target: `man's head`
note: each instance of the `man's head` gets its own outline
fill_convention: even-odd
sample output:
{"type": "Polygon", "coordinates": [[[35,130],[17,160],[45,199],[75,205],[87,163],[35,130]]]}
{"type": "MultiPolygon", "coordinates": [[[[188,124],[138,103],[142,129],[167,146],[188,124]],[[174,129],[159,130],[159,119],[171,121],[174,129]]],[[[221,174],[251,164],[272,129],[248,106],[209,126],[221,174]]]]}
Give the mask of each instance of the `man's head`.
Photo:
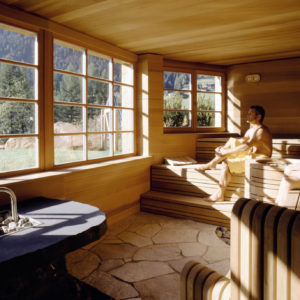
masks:
{"type": "Polygon", "coordinates": [[[264,119],[265,113],[265,111],[263,107],[262,106],[254,105],[250,107],[248,113],[247,122],[250,123],[257,122],[262,123],[264,119]]]}

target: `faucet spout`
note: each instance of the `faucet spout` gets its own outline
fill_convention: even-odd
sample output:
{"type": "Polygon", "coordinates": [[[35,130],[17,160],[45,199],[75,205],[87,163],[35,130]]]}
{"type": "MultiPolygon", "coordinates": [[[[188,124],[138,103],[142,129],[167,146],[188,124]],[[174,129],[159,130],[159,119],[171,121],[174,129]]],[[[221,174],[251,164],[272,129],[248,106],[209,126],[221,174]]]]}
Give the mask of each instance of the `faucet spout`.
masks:
{"type": "Polygon", "coordinates": [[[17,209],[17,199],[15,193],[10,188],[6,187],[0,187],[0,192],[6,193],[10,195],[11,205],[11,209],[12,217],[15,223],[16,222],[17,222],[19,218],[18,216],[17,209]]]}

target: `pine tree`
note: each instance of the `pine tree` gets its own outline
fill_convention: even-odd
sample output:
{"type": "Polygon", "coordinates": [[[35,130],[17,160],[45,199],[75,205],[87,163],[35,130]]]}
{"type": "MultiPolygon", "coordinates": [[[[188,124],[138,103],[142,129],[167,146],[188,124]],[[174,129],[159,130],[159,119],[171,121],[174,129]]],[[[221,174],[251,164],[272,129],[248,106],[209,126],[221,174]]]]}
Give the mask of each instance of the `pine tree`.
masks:
{"type": "MultiPolygon", "coordinates": [[[[19,134],[34,133],[34,105],[31,103],[12,101],[0,101],[0,134],[19,134]]],[[[33,92],[30,86],[30,82],[26,72],[25,68],[15,65],[3,63],[0,69],[0,97],[10,98],[31,99],[33,98],[33,92]]]]}
{"type": "MultiPolygon", "coordinates": [[[[75,76],[69,75],[64,75],[57,73],[54,80],[54,99],[58,101],[73,103],[80,103],[82,94],[81,87],[80,78],[75,76]]],[[[76,124],[80,123],[82,118],[79,108],[71,105],[58,105],[60,104],[54,106],[54,122],[60,122],[58,121],[69,123],[76,124]]],[[[69,72],[74,72],[74,68],[71,63],[66,70],[71,71],[69,72]]]]}

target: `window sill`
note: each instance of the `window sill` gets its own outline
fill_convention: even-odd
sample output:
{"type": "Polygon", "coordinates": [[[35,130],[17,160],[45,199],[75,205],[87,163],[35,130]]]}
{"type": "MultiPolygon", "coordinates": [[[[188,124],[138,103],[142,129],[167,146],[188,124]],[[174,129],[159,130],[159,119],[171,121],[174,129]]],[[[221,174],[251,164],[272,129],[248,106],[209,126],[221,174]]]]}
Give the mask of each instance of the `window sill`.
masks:
{"type": "Polygon", "coordinates": [[[93,170],[100,168],[112,166],[116,166],[141,160],[151,159],[151,156],[132,156],[134,157],[129,157],[116,160],[108,161],[99,163],[89,164],[78,166],[55,170],[40,172],[33,173],[24,175],[14,176],[0,179],[0,186],[3,186],[11,184],[28,182],[29,181],[40,180],[56,176],[62,176],[75,173],[76,172],[80,172],[84,171],[93,170]]]}

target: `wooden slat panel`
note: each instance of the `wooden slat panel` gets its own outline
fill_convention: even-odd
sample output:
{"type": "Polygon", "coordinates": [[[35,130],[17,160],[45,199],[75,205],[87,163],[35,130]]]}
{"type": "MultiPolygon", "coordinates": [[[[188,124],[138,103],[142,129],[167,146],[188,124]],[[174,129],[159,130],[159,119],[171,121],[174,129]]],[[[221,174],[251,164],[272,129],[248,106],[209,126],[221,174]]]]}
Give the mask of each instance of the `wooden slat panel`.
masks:
{"type": "MultiPolygon", "coordinates": [[[[141,4],[140,0],[109,1],[75,0],[64,1],[54,0],[33,0],[29,1],[19,0],[1,0],[2,3],[8,4],[48,19],[50,29],[57,22],[87,35],[106,40],[107,42],[129,50],[135,53],[158,53],[170,59],[219,65],[229,65],[299,56],[299,22],[298,1],[292,1],[287,4],[278,0],[262,2],[254,0],[250,3],[234,0],[219,3],[209,2],[204,3],[192,0],[180,1],[146,1],[141,4]],[[226,17],[224,20],[224,11],[226,11],[226,17]]],[[[16,13],[19,19],[30,19],[21,16],[16,13]]],[[[1,10],[5,10],[6,6],[2,5],[1,10]]]]}
{"type": "Polygon", "coordinates": [[[240,227],[241,225],[240,234],[240,277],[239,275],[240,281],[240,300],[246,300],[250,299],[251,292],[250,288],[252,283],[251,281],[252,277],[251,270],[252,247],[251,234],[252,219],[256,208],[259,202],[255,201],[249,201],[245,206],[242,212],[240,220],[240,227]]]}
{"type": "Polygon", "coordinates": [[[201,271],[203,272],[199,273],[196,279],[195,283],[194,292],[194,297],[190,299],[193,300],[202,300],[206,299],[203,297],[204,288],[206,281],[211,274],[213,274],[214,271],[207,267],[206,267],[201,271]]]}
{"type": "Polygon", "coordinates": [[[252,299],[261,300],[263,299],[263,289],[264,263],[263,259],[264,231],[268,236],[269,232],[265,232],[264,223],[265,217],[268,211],[271,207],[271,204],[261,203],[256,207],[253,217],[252,221],[251,234],[251,266],[249,266],[251,269],[250,275],[251,277],[251,286],[250,288],[252,299]]]}
{"type": "Polygon", "coordinates": [[[249,201],[249,199],[239,199],[235,204],[231,216],[231,238],[230,257],[235,258],[230,260],[231,278],[231,299],[240,300],[240,295],[239,291],[240,287],[240,276],[241,254],[241,224],[240,220],[243,210],[245,206],[249,201]]]}
{"type": "Polygon", "coordinates": [[[230,293],[231,292],[227,293],[228,288],[230,292],[230,280],[227,278],[223,277],[219,279],[214,285],[212,293],[212,300],[229,300],[230,298],[230,293]],[[226,295],[228,295],[228,296],[226,299],[226,295]],[[224,294],[224,298],[223,296],[224,294]]]}
{"type": "MultiPolygon", "coordinates": [[[[199,172],[191,168],[194,166],[180,166],[158,165],[153,165],[151,168],[151,190],[188,195],[192,195],[200,197],[200,198],[205,197],[217,191],[221,171],[220,169],[214,170],[208,170],[204,172],[199,172]]],[[[233,175],[232,179],[225,192],[225,201],[233,200],[237,200],[237,199],[245,196],[244,191],[244,176],[243,175],[233,175]]]]}
{"type": "Polygon", "coordinates": [[[208,202],[203,200],[198,198],[199,197],[185,196],[183,195],[166,193],[153,191],[150,191],[143,194],[142,193],[142,198],[147,198],[155,200],[162,200],[168,202],[183,204],[190,205],[196,207],[211,208],[215,209],[219,211],[231,213],[232,207],[235,202],[234,201],[228,202],[230,201],[208,202]]]}
{"type": "MultiPolygon", "coordinates": [[[[300,158],[300,139],[273,139],[272,143],[273,145],[273,150],[272,157],[277,158],[300,158]]],[[[211,160],[214,156],[214,152],[216,147],[224,145],[227,139],[221,138],[202,138],[197,140],[196,147],[196,159],[199,161],[207,161],[211,160]]]]}
{"type": "Polygon", "coordinates": [[[296,300],[300,299],[300,257],[299,253],[300,245],[300,216],[299,214],[296,218],[292,228],[291,239],[291,283],[290,288],[292,292],[291,293],[291,300],[296,300]]]}
{"type": "Polygon", "coordinates": [[[141,210],[144,211],[178,217],[182,217],[200,221],[202,222],[224,226],[229,226],[230,220],[230,213],[234,202],[228,203],[221,202],[215,203],[211,203],[201,200],[198,198],[166,193],[161,193],[152,191],[147,193],[146,193],[141,196],[141,210]]]}
{"type": "Polygon", "coordinates": [[[229,212],[226,217],[226,213],[220,212],[218,210],[214,210],[212,207],[202,208],[187,205],[186,203],[182,204],[167,202],[160,201],[150,200],[145,201],[143,197],[142,203],[142,207],[144,208],[146,207],[150,207],[167,211],[173,212],[177,212],[185,215],[196,216],[201,214],[201,216],[206,217],[216,217],[221,218],[225,220],[228,220],[230,215],[229,212]]]}
{"type": "Polygon", "coordinates": [[[267,214],[264,227],[265,232],[264,239],[264,278],[263,283],[264,299],[276,299],[277,265],[276,266],[277,254],[277,227],[279,219],[285,208],[274,206],[272,207],[267,214]]]}
{"type": "Polygon", "coordinates": [[[229,300],[231,299],[230,296],[231,291],[230,286],[230,284],[227,284],[222,292],[220,300],[229,300]]]}
{"type": "Polygon", "coordinates": [[[187,280],[190,273],[194,266],[195,266],[198,264],[200,264],[196,261],[192,260],[185,264],[185,265],[181,272],[180,277],[180,299],[182,300],[186,300],[187,298],[187,280]]]}
{"type": "Polygon", "coordinates": [[[199,286],[196,282],[197,278],[200,276],[201,279],[204,275],[208,276],[207,271],[205,266],[200,264],[196,264],[198,265],[193,266],[191,270],[188,275],[187,280],[187,300],[196,300],[196,296],[195,295],[196,291],[196,287],[199,286]]]}
{"type": "MultiPolygon", "coordinates": [[[[250,182],[251,180],[250,189],[250,198],[255,199],[261,201],[265,201],[273,203],[277,197],[281,179],[282,179],[285,165],[273,166],[256,162],[250,162],[250,182]]],[[[296,205],[299,194],[299,190],[295,190],[289,192],[288,196],[290,207],[294,209],[296,205]]]]}
{"type": "Polygon", "coordinates": [[[291,234],[291,227],[295,217],[295,212],[291,210],[287,209],[282,214],[279,220],[277,231],[277,256],[276,265],[277,271],[276,294],[276,300],[289,300],[291,291],[290,288],[290,282],[291,278],[290,269],[290,264],[291,240],[290,242],[291,234]]]}
{"type": "Polygon", "coordinates": [[[206,280],[202,290],[203,290],[203,295],[202,299],[205,300],[214,300],[212,297],[212,295],[215,285],[223,276],[219,274],[216,272],[212,272],[208,277],[206,280]]]}

